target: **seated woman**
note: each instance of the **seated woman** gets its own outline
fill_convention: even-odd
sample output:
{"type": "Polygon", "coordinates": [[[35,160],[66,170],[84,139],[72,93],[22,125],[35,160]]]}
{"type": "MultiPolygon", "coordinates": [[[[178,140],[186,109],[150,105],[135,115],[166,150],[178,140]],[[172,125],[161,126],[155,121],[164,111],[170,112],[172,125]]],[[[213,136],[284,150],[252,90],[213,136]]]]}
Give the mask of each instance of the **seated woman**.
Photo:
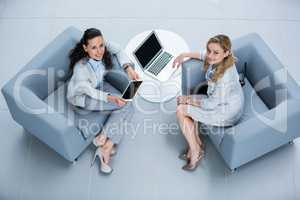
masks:
{"type": "Polygon", "coordinates": [[[140,78],[133,68],[133,64],[127,56],[118,45],[105,41],[100,31],[94,28],[90,28],[85,31],[81,39],[71,51],[69,55],[70,61],[70,69],[73,73],[70,81],[68,85],[67,98],[69,103],[87,110],[104,111],[113,111],[103,128],[101,133],[94,140],[93,142],[97,147],[92,165],[98,156],[101,164],[100,171],[104,173],[111,173],[112,169],[109,165],[110,157],[114,150],[114,146],[120,142],[123,133],[115,133],[115,129],[110,128],[111,125],[125,119],[129,111],[130,106],[125,106],[126,102],[120,97],[120,92],[106,81],[104,81],[104,76],[117,71],[121,77],[125,70],[130,78],[136,80],[140,78]],[[117,62],[114,62],[113,58],[117,57],[117,62]]]}
{"type": "Polygon", "coordinates": [[[176,112],[180,127],[185,138],[188,144],[188,149],[183,152],[179,157],[187,161],[186,165],[183,166],[183,170],[187,170],[190,171],[195,170],[204,154],[203,144],[199,136],[197,125],[200,121],[200,126],[202,125],[209,127],[215,126],[220,127],[232,126],[238,121],[242,114],[244,102],[244,96],[243,91],[239,82],[239,76],[235,64],[235,60],[231,48],[231,42],[228,36],[224,35],[217,35],[217,36],[210,38],[206,46],[206,51],[202,52],[192,52],[180,54],[174,61],[173,66],[178,67],[186,57],[191,58],[199,59],[204,61],[203,67],[206,73],[205,76],[207,83],[207,95],[203,94],[199,94],[186,96],[179,96],[177,99],[177,108],[176,112]]]}

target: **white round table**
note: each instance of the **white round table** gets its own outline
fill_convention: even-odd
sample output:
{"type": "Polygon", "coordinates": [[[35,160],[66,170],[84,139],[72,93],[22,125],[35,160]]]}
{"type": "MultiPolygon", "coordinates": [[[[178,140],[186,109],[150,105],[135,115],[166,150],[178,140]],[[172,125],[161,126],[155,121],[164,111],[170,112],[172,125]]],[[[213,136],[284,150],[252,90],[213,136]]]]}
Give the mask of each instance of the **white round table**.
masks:
{"type": "MultiPolygon", "coordinates": [[[[181,88],[181,65],[179,68],[166,82],[162,82],[150,76],[143,72],[142,68],[140,67],[133,54],[134,51],[150,33],[153,30],[149,30],[141,33],[132,38],[126,46],[125,50],[131,60],[134,62],[136,70],[143,82],[138,91],[138,94],[145,99],[151,102],[162,102],[167,101],[173,98],[180,92],[181,88]]],[[[171,54],[175,57],[181,53],[189,51],[188,46],[184,39],[177,34],[170,31],[157,29],[159,30],[155,30],[155,31],[165,51],[169,52],[171,54]]],[[[172,65],[171,61],[168,65],[172,65]]]]}

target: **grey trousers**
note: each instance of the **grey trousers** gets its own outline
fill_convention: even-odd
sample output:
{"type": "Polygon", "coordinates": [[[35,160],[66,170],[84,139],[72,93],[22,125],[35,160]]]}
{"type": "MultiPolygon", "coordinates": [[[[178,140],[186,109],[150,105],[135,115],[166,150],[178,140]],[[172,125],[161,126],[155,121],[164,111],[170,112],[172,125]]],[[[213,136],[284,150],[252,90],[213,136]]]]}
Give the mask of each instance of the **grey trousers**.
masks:
{"type": "MultiPolygon", "coordinates": [[[[90,110],[96,111],[111,112],[111,113],[102,130],[102,134],[106,135],[114,144],[119,144],[124,134],[127,130],[126,126],[131,118],[133,114],[133,107],[131,102],[129,102],[123,106],[121,107],[115,104],[110,102],[106,102],[94,99],[88,96],[86,96],[85,105],[85,109],[90,110]]],[[[117,96],[121,96],[121,92],[114,87],[109,83],[106,81],[104,81],[98,89],[103,91],[108,92],[112,95],[117,96]]]]}

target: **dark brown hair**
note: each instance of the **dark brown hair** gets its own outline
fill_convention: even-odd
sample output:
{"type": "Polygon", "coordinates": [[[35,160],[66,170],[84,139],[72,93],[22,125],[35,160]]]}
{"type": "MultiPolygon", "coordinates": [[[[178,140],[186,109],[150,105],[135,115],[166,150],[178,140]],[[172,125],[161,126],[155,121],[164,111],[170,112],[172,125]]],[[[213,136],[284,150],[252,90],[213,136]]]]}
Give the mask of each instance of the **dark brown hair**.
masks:
{"type": "MultiPolygon", "coordinates": [[[[88,55],[84,50],[83,45],[88,45],[88,42],[89,40],[99,36],[102,37],[103,37],[101,31],[95,28],[90,28],[86,30],[85,31],[81,39],[80,40],[70,52],[69,55],[70,62],[69,67],[71,71],[73,71],[74,65],[80,60],[85,57],[88,57],[88,55]]],[[[111,69],[112,67],[112,63],[111,54],[107,49],[105,46],[105,51],[103,57],[103,62],[105,66],[106,69],[111,69]]]]}

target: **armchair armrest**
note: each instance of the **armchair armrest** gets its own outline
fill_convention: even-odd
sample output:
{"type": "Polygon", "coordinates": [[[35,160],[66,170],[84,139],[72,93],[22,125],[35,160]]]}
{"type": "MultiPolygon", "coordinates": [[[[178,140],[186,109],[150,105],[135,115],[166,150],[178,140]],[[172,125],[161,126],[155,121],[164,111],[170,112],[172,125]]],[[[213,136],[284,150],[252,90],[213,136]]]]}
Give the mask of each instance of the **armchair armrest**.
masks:
{"type": "Polygon", "coordinates": [[[274,108],[262,114],[258,117],[256,117],[237,125],[235,133],[231,136],[234,138],[234,142],[241,142],[248,139],[248,138],[253,136],[253,131],[257,134],[262,133],[265,135],[268,134],[272,134],[276,135],[280,137],[286,137],[299,132],[300,106],[300,101],[293,99],[289,99],[279,104],[279,105],[274,108]],[[254,129],[249,129],[249,127],[257,127],[254,129]]]}
{"type": "Polygon", "coordinates": [[[187,95],[191,94],[192,91],[197,85],[205,80],[205,72],[203,69],[203,62],[199,60],[195,59],[190,59],[182,63],[182,93],[183,95],[187,95]]]}
{"type": "Polygon", "coordinates": [[[276,107],[262,114],[258,117],[254,117],[231,128],[234,129],[232,134],[225,134],[220,147],[222,150],[224,158],[228,162],[232,169],[258,157],[300,136],[299,128],[300,110],[300,100],[288,99],[280,104],[276,107]]]}
{"type": "Polygon", "coordinates": [[[49,106],[37,96],[29,89],[27,87],[21,86],[18,94],[11,91],[4,91],[6,98],[11,104],[10,109],[14,119],[23,126],[25,130],[29,131],[30,133],[34,135],[42,141],[47,144],[53,149],[61,155],[70,161],[74,161],[74,159],[81,153],[74,151],[73,146],[80,146],[79,142],[80,143],[85,141],[84,140],[81,135],[81,132],[74,126],[72,121],[67,119],[64,115],[57,112],[49,106]]]}

